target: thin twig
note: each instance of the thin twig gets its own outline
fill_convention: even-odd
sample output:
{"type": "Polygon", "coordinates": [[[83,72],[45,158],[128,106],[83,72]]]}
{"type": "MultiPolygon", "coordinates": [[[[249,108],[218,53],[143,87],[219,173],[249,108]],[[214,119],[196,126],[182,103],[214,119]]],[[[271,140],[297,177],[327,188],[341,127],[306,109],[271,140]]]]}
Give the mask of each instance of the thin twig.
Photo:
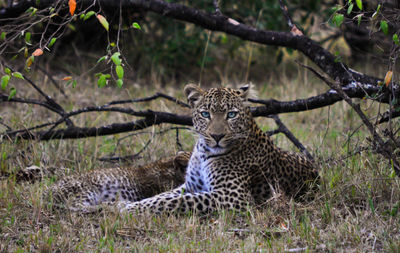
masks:
{"type": "Polygon", "coordinates": [[[178,147],[178,150],[181,151],[183,150],[183,148],[179,138],[179,130],[180,129],[176,128],[176,143],[178,147]]]}
{"type": "Polygon", "coordinates": [[[279,0],[280,7],[283,14],[285,18],[290,29],[292,29],[294,25],[294,24],[288,12],[288,8],[287,7],[283,2],[283,0],[279,0]]]}
{"type": "Polygon", "coordinates": [[[290,15],[289,14],[288,9],[286,5],[284,5],[283,0],[279,0],[280,7],[285,18],[290,29],[292,34],[298,36],[304,35],[303,34],[297,27],[294,23],[290,15]]]}
{"type": "MultiPolygon", "coordinates": [[[[142,132],[137,132],[129,134],[118,139],[113,152],[112,152],[110,156],[114,156],[117,149],[123,140],[134,136],[145,134],[154,134],[154,132],[152,131],[140,131],[142,132]]],[[[155,134],[162,135],[168,132],[169,131],[174,130],[178,131],[179,130],[191,130],[191,128],[185,127],[168,127],[170,128],[163,129],[155,133],[155,134]]]]}
{"type": "Polygon", "coordinates": [[[114,162],[123,162],[132,161],[132,160],[140,158],[140,154],[146,149],[151,142],[151,139],[146,142],[146,143],[140,151],[133,155],[112,157],[104,157],[98,158],[99,161],[114,162]]]}
{"type": "Polygon", "coordinates": [[[293,134],[283,123],[280,119],[278,115],[271,115],[267,117],[274,119],[275,122],[278,126],[277,132],[278,131],[284,134],[300,151],[306,155],[308,159],[313,160],[314,160],[313,156],[311,154],[305,147],[293,134]]]}
{"type": "MultiPolygon", "coordinates": [[[[139,152],[133,155],[124,156],[120,157],[121,156],[116,156],[104,157],[98,158],[98,160],[103,161],[113,162],[128,161],[139,158],[139,155],[146,149],[153,139],[154,138],[150,138],[139,152]]],[[[155,133],[155,135],[162,135],[168,132],[168,131],[175,130],[177,131],[182,130],[191,130],[190,128],[184,127],[169,127],[171,128],[163,129],[155,133]]],[[[113,153],[111,154],[115,154],[115,151],[118,146],[123,139],[136,135],[151,133],[153,133],[154,132],[145,131],[141,132],[130,134],[119,139],[113,153]]],[[[177,144],[179,148],[179,150],[182,150],[182,146],[177,141],[177,144]]]]}
{"type": "Polygon", "coordinates": [[[384,113],[380,119],[378,120],[378,124],[383,124],[381,123],[389,122],[389,120],[399,117],[400,117],[400,111],[399,111],[395,109],[396,110],[391,110],[384,113]]]}
{"type": "Polygon", "coordinates": [[[187,104],[183,102],[178,99],[168,95],[158,92],[153,95],[148,97],[142,98],[133,99],[123,100],[112,101],[104,105],[103,107],[106,107],[112,105],[129,103],[148,102],[154,100],[158,98],[164,98],[173,102],[183,107],[185,107],[189,108],[191,107],[187,104]]]}
{"type": "Polygon", "coordinates": [[[68,98],[68,96],[65,92],[64,90],[54,79],[46,70],[39,65],[34,66],[37,68],[47,76],[51,82],[56,88],[56,89],[60,91],[62,95],[66,98],[68,98]]]}
{"type": "Polygon", "coordinates": [[[213,0],[213,5],[215,10],[215,14],[218,15],[222,15],[221,11],[219,7],[219,0],[213,0]]]}
{"type": "Polygon", "coordinates": [[[7,131],[12,131],[12,128],[3,122],[2,118],[0,116],[0,125],[2,125],[7,128],[7,131]]]}
{"type": "MultiPolygon", "coordinates": [[[[23,77],[25,81],[29,83],[38,93],[46,99],[46,103],[50,108],[51,106],[52,110],[62,116],[65,115],[65,110],[56,102],[42,90],[30,79],[26,76],[22,74],[23,77]]],[[[68,127],[70,127],[74,126],[73,122],[70,119],[66,118],[65,121],[68,127]]],[[[13,72],[15,71],[9,66],[2,62],[2,65],[6,66],[8,68],[13,72]]]]}
{"type": "Polygon", "coordinates": [[[33,104],[42,106],[48,109],[57,113],[58,113],[58,110],[54,108],[47,103],[42,101],[33,99],[29,99],[14,97],[9,99],[9,96],[2,93],[0,93],[0,102],[7,102],[12,103],[12,102],[28,104],[33,104]]]}
{"type": "Polygon", "coordinates": [[[56,124],[58,122],[50,122],[46,123],[34,126],[29,128],[23,129],[12,131],[7,131],[3,134],[1,135],[6,136],[12,136],[21,133],[26,133],[36,129],[38,129],[49,126],[56,124]]]}

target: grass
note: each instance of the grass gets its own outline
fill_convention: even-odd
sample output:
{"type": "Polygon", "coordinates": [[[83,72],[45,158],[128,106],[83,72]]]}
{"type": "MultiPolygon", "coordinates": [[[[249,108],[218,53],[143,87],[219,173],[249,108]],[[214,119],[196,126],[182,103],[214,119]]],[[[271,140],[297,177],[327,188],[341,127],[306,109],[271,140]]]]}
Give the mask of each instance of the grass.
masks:
{"type": "MultiPolygon", "coordinates": [[[[161,135],[155,133],[170,126],[163,126],[146,129],[146,133],[125,138],[118,146],[118,139],[128,134],[73,140],[56,140],[47,142],[25,141],[14,142],[4,141],[0,144],[1,155],[0,170],[10,175],[0,179],[0,252],[54,251],[67,252],[116,252],[137,251],[174,252],[247,252],[322,251],[363,252],[377,251],[400,252],[400,180],[393,175],[390,165],[384,160],[368,151],[352,155],[359,146],[368,146],[366,129],[362,127],[353,133],[361,122],[345,103],[339,103],[330,107],[306,112],[281,115],[281,119],[295,135],[315,156],[320,167],[322,182],[314,200],[306,203],[297,203],[283,196],[270,200],[262,210],[251,207],[244,213],[223,212],[208,216],[167,216],[145,217],[126,216],[104,211],[95,214],[85,215],[77,213],[54,211],[51,206],[42,196],[42,192],[58,178],[68,174],[114,165],[96,159],[114,153],[121,156],[138,153],[150,138],[151,143],[134,164],[141,164],[178,151],[174,130],[161,135]],[[34,183],[16,182],[15,175],[20,169],[32,165],[44,167],[43,180],[34,183]]],[[[139,88],[134,86],[121,90],[110,88],[101,89],[79,85],[75,89],[69,88],[70,100],[57,96],[58,101],[69,109],[95,104],[102,104],[114,99],[146,96],[155,93],[156,87],[139,88]]],[[[272,97],[277,99],[286,100],[309,96],[325,90],[320,83],[308,77],[308,83],[303,83],[304,76],[300,73],[291,79],[283,78],[271,81],[280,85],[263,84],[257,85],[262,98],[272,97]]],[[[8,122],[14,128],[25,127],[43,121],[50,115],[47,111],[26,105],[2,105],[0,112],[4,122],[8,122]]],[[[132,120],[129,116],[112,113],[92,113],[74,118],[75,123],[85,127],[132,120]]],[[[137,109],[151,108],[174,112],[183,110],[169,102],[159,100],[150,103],[130,105],[137,109]]],[[[180,139],[185,150],[190,150],[194,142],[193,137],[188,131],[180,131],[180,139]]],[[[296,150],[292,144],[281,134],[273,137],[280,148],[296,150]]],[[[259,125],[266,130],[276,127],[271,119],[257,119],[259,125]]],[[[181,90],[163,88],[166,93],[182,97],[181,90]]],[[[18,94],[28,94],[29,90],[17,82],[18,94]]],[[[371,116],[375,114],[378,106],[374,105],[368,111],[371,116]]],[[[363,109],[370,105],[367,101],[361,101],[363,109]]]]}

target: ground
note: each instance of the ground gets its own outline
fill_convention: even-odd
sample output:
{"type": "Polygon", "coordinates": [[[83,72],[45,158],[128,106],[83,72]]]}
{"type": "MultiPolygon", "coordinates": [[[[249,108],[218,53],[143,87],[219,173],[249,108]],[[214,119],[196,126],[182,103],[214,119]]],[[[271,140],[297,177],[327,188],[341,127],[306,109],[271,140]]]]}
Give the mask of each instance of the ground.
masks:
{"type": "MultiPolygon", "coordinates": [[[[50,251],[73,252],[99,251],[104,252],[146,251],[169,252],[227,252],[238,251],[251,252],[286,251],[295,252],[309,250],[359,252],[383,251],[400,252],[400,182],[386,161],[368,151],[354,155],[359,147],[369,145],[364,139],[368,134],[355,113],[343,102],[330,107],[306,112],[281,115],[281,119],[294,134],[314,155],[320,167],[322,182],[314,200],[304,203],[299,203],[278,194],[260,209],[249,207],[246,213],[222,212],[216,215],[202,216],[170,216],[144,217],[126,216],[104,211],[87,215],[53,210],[50,203],[40,194],[59,177],[76,172],[101,168],[115,165],[97,159],[114,153],[121,156],[138,153],[150,138],[151,142],[133,163],[141,164],[178,151],[174,130],[163,134],[156,134],[172,126],[168,125],[146,129],[144,133],[126,138],[117,145],[118,140],[128,134],[73,140],[57,140],[44,142],[28,141],[13,142],[3,141],[0,145],[1,154],[0,209],[0,252],[50,251]],[[16,182],[15,174],[18,170],[31,165],[46,167],[42,180],[34,183],[16,182]]],[[[102,89],[78,83],[77,88],[67,87],[70,99],[65,99],[59,94],[52,94],[68,110],[88,105],[101,104],[116,99],[149,96],[160,89],[159,85],[143,88],[126,82],[125,88],[119,89],[112,87],[102,89]]],[[[260,98],[273,98],[281,100],[288,100],[315,95],[328,89],[321,82],[300,71],[286,76],[284,68],[278,78],[272,78],[268,82],[256,84],[260,98]]],[[[50,113],[32,106],[1,104],[0,114],[5,122],[11,122],[12,127],[19,128],[37,123],[38,119],[46,120],[50,113]]],[[[83,126],[92,126],[132,120],[129,116],[112,113],[92,113],[75,117],[75,122],[83,126]]],[[[175,112],[189,113],[168,101],[158,100],[150,103],[131,105],[137,109],[149,108],[175,112]]],[[[190,150],[194,142],[192,134],[186,130],[180,130],[180,140],[185,150],[190,150]]],[[[297,150],[282,134],[273,137],[279,147],[292,150],[297,150]]],[[[183,84],[178,84],[177,88],[163,88],[165,93],[183,98],[182,90],[183,84]]],[[[257,122],[265,131],[275,128],[273,120],[257,118],[257,122]]],[[[362,108],[368,108],[372,116],[378,107],[360,99],[362,108]]],[[[29,92],[22,83],[18,88],[18,95],[29,96],[29,92]]]]}

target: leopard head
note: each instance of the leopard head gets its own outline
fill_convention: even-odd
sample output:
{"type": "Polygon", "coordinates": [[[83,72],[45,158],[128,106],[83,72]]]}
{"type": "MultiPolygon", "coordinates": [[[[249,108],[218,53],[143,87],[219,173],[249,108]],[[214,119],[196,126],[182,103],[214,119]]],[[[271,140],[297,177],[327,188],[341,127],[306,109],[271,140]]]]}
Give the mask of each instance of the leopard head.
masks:
{"type": "Polygon", "coordinates": [[[193,122],[195,132],[199,135],[199,139],[211,153],[223,153],[236,147],[242,143],[248,137],[253,124],[253,120],[249,109],[245,102],[249,93],[249,84],[238,89],[224,88],[213,88],[205,91],[193,84],[187,84],[184,89],[186,95],[190,106],[192,108],[193,122]]]}

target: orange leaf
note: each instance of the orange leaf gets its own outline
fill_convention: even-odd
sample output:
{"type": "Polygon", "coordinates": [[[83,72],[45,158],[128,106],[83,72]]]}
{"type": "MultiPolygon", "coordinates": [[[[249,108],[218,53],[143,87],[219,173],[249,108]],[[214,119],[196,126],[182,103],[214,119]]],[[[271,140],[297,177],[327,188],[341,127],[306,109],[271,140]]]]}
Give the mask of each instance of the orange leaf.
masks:
{"type": "Polygon", "coordinates": [[[108,32],[109,30],[109,24],[105,17],[99,14],[98,13],[97,18],[99,21],[108,32]]]}
{"type": "Polygon", "coordinates": [[[74,13],[76,8],[76,0],[69,0],[68,5],[69,5],[69,9],[71,16],[75,14],[74,13]]]}
{"type": "Polygon", "coordinates": [[[391,82],[393,73],[392,71],[388,71],[385,76],[384,81],[384,82],[386,86],[387,88],[390,82],[391,82]]]}
{"type": "Polygon", "coordinates": [[[64,81],[68,81],[72,79],[72,77],[71,76],[67,76],[61,79],[64,81]]]}
{"type": "Polygon", "coordinates": [[[39,56],[43,54],[43,50],[39,48],[35,50],[32,54],[34,56],[39,56]]]}

